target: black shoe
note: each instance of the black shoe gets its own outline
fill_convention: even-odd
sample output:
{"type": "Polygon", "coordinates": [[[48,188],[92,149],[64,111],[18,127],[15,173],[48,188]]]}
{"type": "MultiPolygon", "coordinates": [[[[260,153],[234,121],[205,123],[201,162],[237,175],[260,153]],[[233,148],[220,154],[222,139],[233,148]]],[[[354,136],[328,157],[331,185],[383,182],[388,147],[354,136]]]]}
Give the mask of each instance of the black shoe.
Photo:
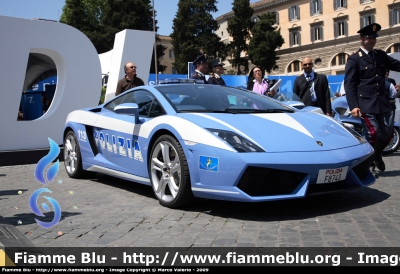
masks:
{"type": "Polygon", "coordinates": [[[382,158],[382,152],[387,145],[387,142],[382,142],[382,141],[378,139],[375,144],[374,149],[374,161],[376,165],[376,166],[379,170],[384,171],[385,169],[385,164],[382,158]]]}
{"type": "Polygon", "coordinates": [[[375,159],[375,164],[377,168],[381,171],[384,171],[385,169],[385,164],[381,157],[380,158],[376,157],[378,159],[375,159]]]}

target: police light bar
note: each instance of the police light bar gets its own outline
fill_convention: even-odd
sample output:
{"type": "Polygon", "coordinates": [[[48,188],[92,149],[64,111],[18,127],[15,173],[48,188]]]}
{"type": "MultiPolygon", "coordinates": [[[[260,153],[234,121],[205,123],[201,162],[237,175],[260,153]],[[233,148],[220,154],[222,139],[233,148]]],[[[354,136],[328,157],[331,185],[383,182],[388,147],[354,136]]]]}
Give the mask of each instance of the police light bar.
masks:
{"type": "Polygon", "coordinates": [[[164,79],[166,80],[161,80],[160,79],[159,84],[174,84],[185,83],[200,84],[204,84],[204,80],[196,79],[164,79]]]}

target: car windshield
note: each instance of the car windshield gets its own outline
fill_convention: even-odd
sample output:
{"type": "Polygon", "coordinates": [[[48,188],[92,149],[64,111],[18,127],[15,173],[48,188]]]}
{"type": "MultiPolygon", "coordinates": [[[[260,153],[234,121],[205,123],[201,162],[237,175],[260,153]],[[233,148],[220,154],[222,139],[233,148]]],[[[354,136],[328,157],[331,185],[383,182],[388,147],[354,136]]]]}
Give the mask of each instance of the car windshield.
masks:
{"type": "Polygon", "coordinates": [[[272,100],[266,96],[260,95],[253,92],[236,88],[226,87],[217,85],[195,84],[176,84],[174,85],[164,85],[156,86],[155,88],[160,91],[176,110],[178,112],[216,112],[239,113],[273,113],[294,112],[294,110],[274,100],[272,100]]]}

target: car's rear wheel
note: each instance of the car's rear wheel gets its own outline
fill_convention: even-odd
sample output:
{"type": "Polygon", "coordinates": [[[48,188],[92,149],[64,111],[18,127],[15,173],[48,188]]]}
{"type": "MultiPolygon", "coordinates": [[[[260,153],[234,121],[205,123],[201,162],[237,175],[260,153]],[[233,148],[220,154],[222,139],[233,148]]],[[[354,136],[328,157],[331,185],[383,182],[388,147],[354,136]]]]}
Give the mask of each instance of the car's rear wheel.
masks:
{"type": "Polygon", "coordinates": [[[393,137],[389,143],[383,151],[382,154],[387,155],[397,151],[400,145],[400,135],[399,133],[400,129],[395,127],[393,137]]]}
{"type": "Polygon", "coordinates": [[[155,194],[157,197],[161,205],[171,208],[177,208],[188,204],[194,200],[193,193],[192,195],[189,171],[187,161],[182,148],[178,141],[173,137],[169,135],[161,135],[155,142],[152,148],[149,161],[149,167],[151,183],[155,194]]]}
{"type": "Polygon", "coordinates": [[[79,143],[78,142],[76,136],[73,131],[69,131],[65,136],[64,141],[64,163],[67,174],[72,178],[82,178],[85,173],[85,172],[82,167],[82,161],[79,143]]]}

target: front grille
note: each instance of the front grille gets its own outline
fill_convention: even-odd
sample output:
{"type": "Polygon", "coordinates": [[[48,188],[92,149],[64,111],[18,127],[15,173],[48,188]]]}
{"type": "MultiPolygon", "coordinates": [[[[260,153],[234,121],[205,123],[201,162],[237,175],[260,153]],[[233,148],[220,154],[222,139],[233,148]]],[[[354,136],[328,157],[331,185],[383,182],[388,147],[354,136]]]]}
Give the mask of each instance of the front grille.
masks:
{"type": "Polygon", "coordinates": [[[304,178],[306,174],[297,172],[267,168],[255,167],[250,166],[246,170],[240,180],[237,187],[246,193],[251,196],[281,195],[286,194],[291,194],[297,188],[304,178]]]}
{"type": "Polygon", "coordinates": [[[359,179],[362,180],[366,177],[369,170],[369,168],[373,158],[373,155],[371,155],[371,156],[361,163],[354,167],[353,166],[353,170],[359,179]]]}

